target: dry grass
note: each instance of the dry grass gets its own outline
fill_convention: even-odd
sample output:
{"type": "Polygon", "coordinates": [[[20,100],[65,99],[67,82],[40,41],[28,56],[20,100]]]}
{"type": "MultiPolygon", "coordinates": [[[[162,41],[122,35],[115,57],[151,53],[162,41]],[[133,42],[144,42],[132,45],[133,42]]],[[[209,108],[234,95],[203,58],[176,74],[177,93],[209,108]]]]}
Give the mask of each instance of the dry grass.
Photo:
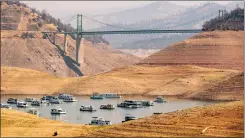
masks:
{"type": "Polygon", "coordinates": [[[58,136],[63,137],[68,137],[84,135],[96,129],[96,127],[81,125],[70,124],[58,121],[50,120],[38,117],[30,114],[17,111],[8,109],[1,109],[1,136],[6,137],[52,137],[52,136],[56,130],[58,132],[58,136]]]}
{"type": "MultiPolygon", "coordinates": [[[[1,86],[2,94],[52,94],[64,91],[68,93],[79,95],[89,95],[94,92],[98,92],[102,93],[107,92],[116,92],[122,94],[156,95],[166,95],[192,98],[196,95],[203,93],[205,89],[212,87],[226,79],[228,79],[240,73],[234,70],[226,70],[206,68],[194,66],[185,66],[134,66],[117,69],[110,72],[89,77],[69,78],[61,78],[50,76],[47,74],[27,69],[6,67],[2,67],[1,74],[1,86]]],[[[243,99],[243,93],[239,91],[237,99],[243,99]]],[[[215,94],[211,92],[207,93],[211,96],[215,94]]],[[[227,97],[228,100],[231,97],[227,97]]]]}
{"type": "Polygon", "coordinates": [[[160,115],[153,115],[153,116],[140,119],[113,126],[112,127],[93,132],[89,136],[103,136],[120,137],[124,136],[137,137],[160,137],[169,136],[167,137],[176,136],[182,136],[186,137],[195,136],[195,137],[200,136],[215,136],[230,137],[228,136],[242,137],[244,134],[244,126],[243,111],[244,105],[242,100],[238,102],[232,102],[224,104],[225,103],[210,106],[193,108],[183,110],[164,114],[160,115]],[[203,134],[202,131],[207,128],[203,134]]]}

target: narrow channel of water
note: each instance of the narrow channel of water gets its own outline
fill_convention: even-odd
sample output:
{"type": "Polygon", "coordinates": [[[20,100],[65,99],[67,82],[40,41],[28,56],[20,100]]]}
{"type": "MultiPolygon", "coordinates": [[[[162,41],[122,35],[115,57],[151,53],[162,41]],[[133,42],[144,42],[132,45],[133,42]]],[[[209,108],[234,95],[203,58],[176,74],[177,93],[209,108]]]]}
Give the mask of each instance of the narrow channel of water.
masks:
{"type": "MultiPolygon", "coordinates": [[[[60,120],[66,122],[77,124],[89,124],[93,116],[102,117],[106,120],[110,120],[114,124],[120,123],[124,120],[125,114],[130,114],[138,118],[141,118],[147,116],[151,116],[153,113],[158,112],[165,113],[192,107],[208,105],[216,102],[207,101],[187,100],[186,99],[164,98],[168,103],[154,103],[154,106],[142,108],[134,109],[128,109],[116,107],[118,103],[120,103],[125,100],[150,100],[154,101],[156,97],[136,96],[123,96],[122,98],[95,100],[90,99],[89,96],[75,96],[78,102],[70,103],[55,104],[49,105],[45,105],[38,107],[33,107],[29,104],[29,108],[19,108],[15,105],[11,105],[12,109],[21,111],[26,112],[30,108],[34,108],[38,109],[41,114],[40,116],[46,118],[56,120],[60,120]],[[51,115],[51,109],[58,106],[67,112],[67,114],[59,115],[51,115]],[[95,107],[97,111],[93,112],[84,112],[80,111],[80,106],[82,105],[92,106],[95,107]],[[114,110],[103,110],[99,109],[101,104],[112,104],[117,108],[114,110]]],[[[1,103],[6,103],[9,98],[16,98],[19,100],[23,100],[27,97],[33,97],[39,99],[43,96],[41,95],[1,95],[1,103]]]]}

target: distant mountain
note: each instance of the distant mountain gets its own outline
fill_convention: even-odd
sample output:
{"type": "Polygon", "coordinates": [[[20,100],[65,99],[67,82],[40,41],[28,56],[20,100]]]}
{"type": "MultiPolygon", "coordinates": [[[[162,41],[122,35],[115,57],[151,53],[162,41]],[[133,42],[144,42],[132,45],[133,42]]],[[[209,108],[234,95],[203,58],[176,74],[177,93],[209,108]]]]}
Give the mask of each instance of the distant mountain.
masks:
{"type": "MultiPolygon", "coordinates": [[[[181,6],[176,5],[165,1],[156,2],[143,7],[110,14],[102,16],[98,16],[97,19],[111,24],[125,28],[134,29],[184,29],[201,29],[204,22],[209,20],[214,17],[218,16],[218,10],[224,9],[229,11],[237,6],[242,7],[244,3],[242,1],[238,2],[232,2],[226,5],[221,5],[216,3],[212,3],[208,2],[201,5],[196,5],[188,8],[181,6]],[[147,14],[151,12],[153,14],[147,14]]],[[[103,37],[108,40],[112,46],[117,48],[124,49],[133,49],[142,48],[146,49],[163,48],[174,43],[185,39],[194,35],[192,34],[184,34],[186,35],[178,34],[147,34],[143,35],[110,35],[103,37]]],[[[112,27],[102,27],[93,30],[120,30],[116,28],[112,27]]],[[[121,29],[122,30],[126,29],[121,29]]]]}

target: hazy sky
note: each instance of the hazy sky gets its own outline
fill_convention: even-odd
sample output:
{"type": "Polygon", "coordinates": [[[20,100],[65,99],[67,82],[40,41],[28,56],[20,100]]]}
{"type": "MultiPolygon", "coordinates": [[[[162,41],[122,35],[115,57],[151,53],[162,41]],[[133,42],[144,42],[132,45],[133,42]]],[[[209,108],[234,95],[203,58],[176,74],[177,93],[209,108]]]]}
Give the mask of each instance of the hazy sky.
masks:
{"type": "MultiPolygon", "coordinates": [[[[35,8],[39,10],[43,10],[44,9],[53,16],[59,18],[65,18],[75,14],[81,13],[85,15],[93,15],[104,14],[112,12],[121,11],[130,8],[146,5],[157,1],[22,1],[27,4],[31,7],[35,8]],[[66,13],[66,15],[63,14],[66,13]]],[[[179,5],[187,6],[191,6],[196,4],[200,4],[208,1],[168,1],[170,2],[179,5]]],[[[226,4],[232,1],[211,1],[213,2],[221,4],[226,4]]]]}

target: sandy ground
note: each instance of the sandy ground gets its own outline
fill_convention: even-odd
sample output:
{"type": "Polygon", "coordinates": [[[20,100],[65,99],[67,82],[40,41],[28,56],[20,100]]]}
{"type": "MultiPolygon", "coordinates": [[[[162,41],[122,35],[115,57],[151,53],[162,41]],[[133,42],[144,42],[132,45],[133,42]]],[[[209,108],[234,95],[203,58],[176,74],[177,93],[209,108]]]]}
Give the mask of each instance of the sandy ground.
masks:
{"type": "Polygon", "coordinates": [[[43,137],[52,136],[55,131],[57,131],[59,136],[104,136],[119,137],[123,136],[140,137],[149,136],[147,137],[180,136],[188,137],[193,136],[221,136],[226,137],[230,136],[243,137],[244,133],[244,121],[243,117],[244,107],[243,101],[234,102],[224,103],[209,106],[201,107],[191,108],[179,111],[172,112],[160,115],[155,115],[128,122],[121,124],[114,125],[107,127],[94,127],[82,125],[74,125],[57,121],[49,120],[25,113],[17,111],[6,109],[1,109],[1,136],[21,137],[32,136],[36,136],[43,137]]]}
{"type": "Polygon", "coordinates": [[[216,100],[220,100],[219,97],[223,100],[238,100],[243,99],[243,86],[241,72],[234,70],[226,70],[206,68],[195,66],[189,66],[185,65],[179,66],[134,66],[117,69],[110,72],[88,77],[68,78],[61,78],[48,75],[48,74],[28,69],[5,67],[1,67],[1,94],[54,94],[64,92],[79,95],[90,95],[94,92],[104,93],[107,92],[113,92],[121,94],[155,95],[163,95],[176,96],[182,98],[191,98],[195,97],[204,100],[209,99],[216,100]],[[237,89],[233,89],[235,85],[233,85],[234,81],[232,78],[238,76],[237,83],[237,89]],[[223,86],[221,85],[223,81],[229,82],[224,86],[229,89],[225,91],[221,89],[223,86]],[[220,88],[221,91],[218,94],[216,89],[214,87],[220,88]],[[215,95],[223,95],[223,97],[217,96],[215,95]],[[207,95],[202,97],[201,95],[207,95]]]}

